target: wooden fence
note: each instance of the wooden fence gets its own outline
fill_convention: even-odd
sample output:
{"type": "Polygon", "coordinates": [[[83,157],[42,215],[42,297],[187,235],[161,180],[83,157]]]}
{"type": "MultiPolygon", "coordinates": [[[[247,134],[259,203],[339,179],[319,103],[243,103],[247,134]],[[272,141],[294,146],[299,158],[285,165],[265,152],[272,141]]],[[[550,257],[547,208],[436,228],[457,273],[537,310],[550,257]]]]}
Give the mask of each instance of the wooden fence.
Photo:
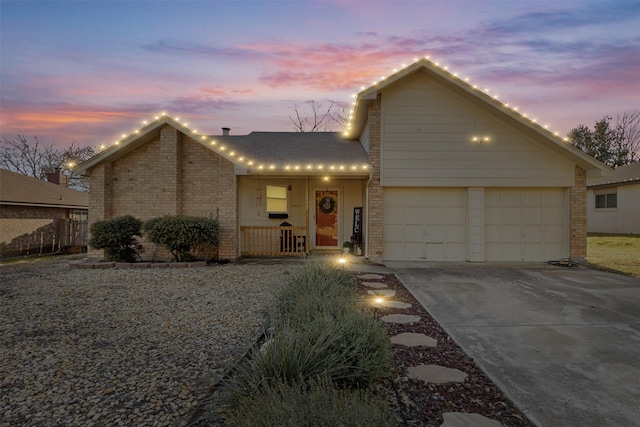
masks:
{"type": "Polygon", "coordinates": [[[308,234],[307,227],[301,226],[241,226],[241,256],[301,256],[309,252],[307,242],[308,234]]]}
{"type": "Polygon", "coordinates": [[[56,237],[58,250],[68,247],[85,247],[88,243],[88,220],[58,219],[57,235],[56,237]]]}

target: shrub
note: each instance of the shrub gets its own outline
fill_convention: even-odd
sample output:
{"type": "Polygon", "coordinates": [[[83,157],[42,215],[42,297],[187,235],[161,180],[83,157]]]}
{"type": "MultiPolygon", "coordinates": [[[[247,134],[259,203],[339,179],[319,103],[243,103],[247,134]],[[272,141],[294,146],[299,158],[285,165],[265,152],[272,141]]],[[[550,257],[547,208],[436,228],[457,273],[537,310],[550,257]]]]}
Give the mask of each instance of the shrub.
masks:
{"type": "Polygon", "coordinates": [[[148,239],[154,243],[167,247],[173,256],[175,261],[187,261],[195,259],[192,252],[197,246],[210,246],[218,244],[219,225],[217,219],[211,219],[204,217],[197,217],[177,215],[176,216],[166,215],[146,221],[144,225],[144,230],[147,235],[148,239]]]}
{"type": "Polygon", "coordinates": [[[344,270],[328,267],[318,262],[309,262],[303,271],[295,276],[286,284],[278,295],[276,308],[271,322],[276,323],[284,319],[294,323],[301,322],[305,319],[312,320],[319,313],[324,313],[335,316],[339,316],[346,311],[359,310],[361,299],[357,293],[356,282],[352,275],[344,270]]]}
{"type": "Polygon", "coordinates": [[[287,284],[279,296],[278,310],[272,315],[271,326],[273,332],[262,349],[255,348],[247,359],[236,367],[236,375],[224,383],[220,402],[233,410],[245,399],[262,393],[265,387],[273,387],[281,383],[292,385],[311,381],[319,376],[329,378],[335,385],[343,388],[367,387],[392,373],[391,354],[387,332],[370,310],[365,309],[355,289],[353,278],[349,273],[319,265],[311,265],[287,284]]]}
{"type": "Polygon", "coordinates": [[[98,221],[91,225],[91,238],[89,243],[93,248],[100,249],[104,249],[106,258],[110,260],[129,262],[135,262],[138,256],[137,241],[136,237],[141,237],[141,230],[142,222],[130,215],[126,215],[108,220],[98,221]]]}
{"type": "Polygon", "coordinates": [[[325,378],[315,380],[308,384],[298,382],[290,385],[282,383],[265,386],[260,395],[253,395],[243,400],[238,409],[230,413],[225,420],[229,426],[254,426],[258,427],[281,426],[395,426],[399,423],[394,416],[389,404],[369,391],[349,390],[337,390],[331,387],[330,380],[325,378]]]}

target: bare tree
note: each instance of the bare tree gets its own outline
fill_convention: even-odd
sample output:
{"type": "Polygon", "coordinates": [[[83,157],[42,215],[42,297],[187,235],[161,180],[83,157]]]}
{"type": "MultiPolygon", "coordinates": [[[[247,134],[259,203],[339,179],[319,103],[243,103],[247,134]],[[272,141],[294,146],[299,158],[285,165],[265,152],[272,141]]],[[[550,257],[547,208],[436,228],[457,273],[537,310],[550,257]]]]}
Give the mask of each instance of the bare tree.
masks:
{"type": "Polygon", "coordinates": [[[348,114],[344,106],[340,109],[340,105],[333,101],[329,103],[328,107],[325,107],[322,102],[313,100],[306,103],[309,107],[309,111],[301,111],[300,107],[294,105],[294,115],[289,117],[294,128],[298,132],[322,132],[333,131],[337,129],[344,129],[348,121],[348,114]]]}
{"type": "Polygon", "coordinates": [[[72,188],[84,191],[88,191],[88,184],[85,178],[73,172],[72,168],[79,163],[93,156],[95,152],[94,147],[80,147],[75,141],[68,147],[64,149],[59,149],[50,144],[41,143],[36,136],[31,142],[24,135],[19,135],[14,139],[2,138],[0,148],[0,167],[14,172],[44,180],[46,179],[47,174],[59,169],[68,177],[68,185],[72,188]]]}
{"type": "Polygon", "coordinates": [[[636,162],[640,160],[640,110],[626,111],[621,115],[617,115],[615,128],[623,145],[629,152],[629,157],[630,163],[636,162]]]}

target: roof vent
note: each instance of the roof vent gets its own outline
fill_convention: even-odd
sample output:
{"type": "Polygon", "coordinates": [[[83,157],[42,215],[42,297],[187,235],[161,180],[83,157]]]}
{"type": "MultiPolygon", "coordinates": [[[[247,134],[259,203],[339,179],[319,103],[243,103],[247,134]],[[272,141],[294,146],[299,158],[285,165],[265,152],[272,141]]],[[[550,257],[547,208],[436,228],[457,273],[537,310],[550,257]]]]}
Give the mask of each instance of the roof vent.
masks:
{"type": "Polygon", "coordinates": [[[230,132],[230,128],[226,127],[223,127],[222,130],[222,135],[225,136],[229,136],[230,132]]]}

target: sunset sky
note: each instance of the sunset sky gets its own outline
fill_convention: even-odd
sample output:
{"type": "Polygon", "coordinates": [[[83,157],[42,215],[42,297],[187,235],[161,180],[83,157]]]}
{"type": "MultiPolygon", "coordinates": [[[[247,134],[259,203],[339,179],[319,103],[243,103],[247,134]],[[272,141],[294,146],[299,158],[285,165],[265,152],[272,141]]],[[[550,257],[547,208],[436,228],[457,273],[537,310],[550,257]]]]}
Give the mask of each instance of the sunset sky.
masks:
{"type": "Polygon", "coordinates": [[[64,146],[75,140],[82,145],[110,144],[118,134],[131,131],[161,111],[183,118],[202,133],[219,134],[221,127],[231,127],[231,134],[246,134],[253,130],[294,131],[289,118],[296,106],[304,113],[310,100],[347,105],[357,91],[419,57],[429,56],[509,103],[563,134],[579,124],[591,126],[600,118],[640,108],[640,1],[509,0],[497,1],[302,1],[0,1],[1,35],[0,136],[12,138],[19,134],[64,146]]]}

